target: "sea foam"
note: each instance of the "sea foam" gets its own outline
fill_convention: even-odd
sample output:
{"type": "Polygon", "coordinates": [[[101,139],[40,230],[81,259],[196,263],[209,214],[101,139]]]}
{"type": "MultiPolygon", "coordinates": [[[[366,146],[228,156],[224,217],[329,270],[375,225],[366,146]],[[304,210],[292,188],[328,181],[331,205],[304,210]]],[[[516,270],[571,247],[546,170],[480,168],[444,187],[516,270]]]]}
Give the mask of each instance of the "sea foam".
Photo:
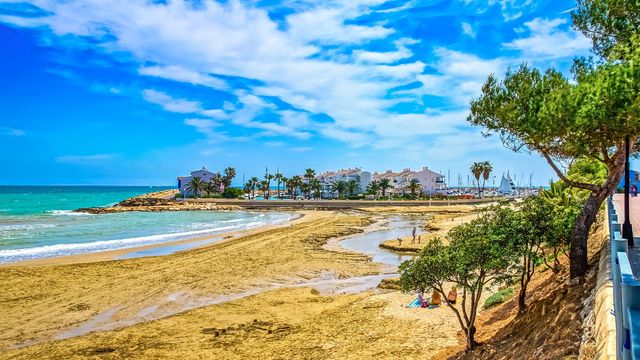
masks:
{"type": "MultiPolygon", "coordinates": [[[[76,243],[58,244],[27,248],[0,250],[0,263],[4,263],[43,258],[64,256],[89,253],[123,249],[142,246],[159,244],[168,242],[193,238],[205,235],[214,235],[218,233],[254,228],[270,224],[279,223],[290,219],[290,216],[273,221],[253,221],[241,224],[214,227],[206,229],[182,232],[160,234],[122,239],[105,240],[83,243],[76,243]]],[[[27,226],[32,226],[36,224],[31,224],[27,226]]]]}

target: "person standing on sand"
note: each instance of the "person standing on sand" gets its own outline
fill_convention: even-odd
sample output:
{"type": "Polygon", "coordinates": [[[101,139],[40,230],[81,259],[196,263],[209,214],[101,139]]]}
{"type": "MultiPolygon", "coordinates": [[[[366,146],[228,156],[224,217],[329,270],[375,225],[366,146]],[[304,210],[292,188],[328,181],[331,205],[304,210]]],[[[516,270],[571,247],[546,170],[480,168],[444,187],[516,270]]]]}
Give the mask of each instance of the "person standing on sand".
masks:
{"type": "Polygon", "coordinates": [[[412,244],[415,244],[416,240],[416,227],[414,227],[412,233],[412,244]]]}

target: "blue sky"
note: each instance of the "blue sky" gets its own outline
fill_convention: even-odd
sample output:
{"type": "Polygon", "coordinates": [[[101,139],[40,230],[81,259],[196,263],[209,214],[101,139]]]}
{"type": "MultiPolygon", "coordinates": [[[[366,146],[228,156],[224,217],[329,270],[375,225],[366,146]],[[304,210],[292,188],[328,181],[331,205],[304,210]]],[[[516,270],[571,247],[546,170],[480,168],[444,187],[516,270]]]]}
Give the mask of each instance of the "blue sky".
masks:
{"type": "Polygon", "coordinates": [[[553,66],[567,72],[574,56],[589,54],[590,41],[570,29],[571,1],[493,0],[423,1],[349,0],[335,1],[231,1],[37,0],[24,2],[0,1],[0,184],[88,184],[171,185],[176,177],[203,166],[215,170],[234,165],[240,177],[263,174],[265,166],[291,175],[311,166],[318,171],[356,166],[372,171],[427,166],[446,175],[449,171],[455,185],[459,173],[465,181],[472,161],[491,160],[498,176],[508,170],[527,181],[531,172],[535,184],[546,184],[553,174],[546,164],[536,155],[510,153],[496,138],[482,138],[480,130],[467,125],[468,101],[479,94],[481,85],[490,73],[503,74],[507,68],[525,61],[542,68],[553,66]]]}

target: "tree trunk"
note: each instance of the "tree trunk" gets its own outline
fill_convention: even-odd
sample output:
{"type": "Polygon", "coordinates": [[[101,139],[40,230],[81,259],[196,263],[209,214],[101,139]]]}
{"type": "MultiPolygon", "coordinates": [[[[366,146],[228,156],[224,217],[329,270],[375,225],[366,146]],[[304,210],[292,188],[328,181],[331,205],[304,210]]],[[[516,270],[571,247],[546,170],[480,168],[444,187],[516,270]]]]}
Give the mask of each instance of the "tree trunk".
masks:
{"type": "Polygon", "coordinates": [[[526,276],[524,271],[522,275],[521,274],[520,285],[521,285],[518,297],[518,314],[522,314],[526,312],[526,289],[527,285],[525,279],[526,276]]]}
{"type": "Polygon", "coordinates": [[[625,158],[623,154],[617,154],[612,158],[612,162],[608,167],[608,177],[604,184],[600,187],[598,191],[592,191],[589,196],[576,220],[571,239],[570,258],[570,277],[573,278],[585,275],[588,267],[588,238],[591,227],[596,218],[602,203],[607,197],[614,192],[621,180],[625,162],[625,158]]]}
{"type": "Polygon", "coordinates": [[[475,340],[475,336],[476,330],[475,326],[469,326],[466,333],[467,339],[467,343],[466,350],[469,351],[473,350],[477,346],[477,342],[475,340]]]}
{"type": "Polygon", "coordinates": [[[603,189],[597,193],[592,192],[583,207],[579,215],[576,220],[571,240],[570,261],[570,277],[573,278],[582,276],[586,273],[588,265],[588,238],[591,226],[595,220],[602,203],[609,193],[603,189]]]}

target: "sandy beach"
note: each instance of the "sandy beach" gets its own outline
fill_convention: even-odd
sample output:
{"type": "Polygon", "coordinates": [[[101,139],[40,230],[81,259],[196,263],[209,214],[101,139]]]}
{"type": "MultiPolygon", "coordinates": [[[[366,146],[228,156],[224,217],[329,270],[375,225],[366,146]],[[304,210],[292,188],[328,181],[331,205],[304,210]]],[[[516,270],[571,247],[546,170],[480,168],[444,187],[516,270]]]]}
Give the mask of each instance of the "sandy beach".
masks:
{"type": "MultiPolygon", "coordinates": [[[[0,313],[9,314],[0,326],[0,349],[7,357],[26,358],[81,358],[100,354],[109,358],[163,358],[188,357],[241,358],[252,357],[269,358],[351,358],[355,357],[420,358],[458,342],[458,327],[450,309],[406,309],[406,305],[415,295],[374,288],[384,276],[382,264],[372,262],[368,256],[326,246],[328,241],[336,247],[335,240],[364,231],[374,231],[372,216],[366,212],[307,211],[302,217],[285,224],[235,233],[218,243],[165,256],[114,260],[120,253],[115,252],[27,262],[5,266],[0,284],[0,313]]],[[[426,213],[430,209],[414,210],[414,216],[426,213]]]]}

